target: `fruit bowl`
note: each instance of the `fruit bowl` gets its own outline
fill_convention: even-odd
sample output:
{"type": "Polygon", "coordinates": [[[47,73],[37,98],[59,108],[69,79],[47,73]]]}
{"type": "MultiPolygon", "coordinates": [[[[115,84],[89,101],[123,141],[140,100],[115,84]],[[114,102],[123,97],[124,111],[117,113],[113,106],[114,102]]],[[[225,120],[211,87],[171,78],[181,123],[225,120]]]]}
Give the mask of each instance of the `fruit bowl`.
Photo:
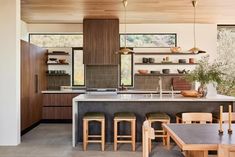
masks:
{"type": "Polygon", "coordinates": [[[141,74],[148,74],[148,70],[138,70],[138,73],[141,74]]]}

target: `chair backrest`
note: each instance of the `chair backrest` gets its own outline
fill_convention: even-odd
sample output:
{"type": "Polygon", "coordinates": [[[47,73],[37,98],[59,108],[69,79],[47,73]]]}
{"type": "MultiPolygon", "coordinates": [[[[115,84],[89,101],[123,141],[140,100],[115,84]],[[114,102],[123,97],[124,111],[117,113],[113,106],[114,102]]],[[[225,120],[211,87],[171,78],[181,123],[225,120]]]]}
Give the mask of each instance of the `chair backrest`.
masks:
{"type": "Polygon", "coordinates": [[[182,116],[182,122],[187,124],[191,124],[193,122],[199,122],[201,124],[206,124],[207,122],[212,123],[212,113],[183,113],[182,116]]]}
{"type": "Polygon", "coordinates": [[[218,157],[235,157],[235,145],[224,145],[222,144],[218,146],[218,157]]]}
{"type": "MultiPolygon", "coordinates": [[[[226,123],[230,122],[229,121],[229,113],[228,112],[224,112],[222,115],[222,121],[226,123]]],[[[232,122],[235,122],[235,112],[232,112],[232,117],[231,115],[232,119],[231,117],[232,122]]]]}
{"type": "Polygon", "coordinates": [[[142,126],[142,141],[143,149],[142,147],[143,151],[143,157],[149,157],[149,152],[148,143],[149,139],[154,139],[155,137],[154,129],[152,128],[149,121],[147,120],[145,121],[144,122],[142,126]]]}

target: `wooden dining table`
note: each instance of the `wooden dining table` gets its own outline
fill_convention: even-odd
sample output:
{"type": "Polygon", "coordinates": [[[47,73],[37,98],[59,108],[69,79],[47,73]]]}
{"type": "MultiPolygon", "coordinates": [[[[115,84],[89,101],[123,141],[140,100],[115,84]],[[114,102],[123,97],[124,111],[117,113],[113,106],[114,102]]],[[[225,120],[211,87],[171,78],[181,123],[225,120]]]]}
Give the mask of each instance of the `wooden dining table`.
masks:
{"type": "Polygon", "coordinates": [[[235,143],[235,124],[232,124],[232,128],[233,132],[232,134],[228,134],[228,124],[223,124],[223,128],[224,132],[223,134],[219,134],[219,124],[163,124],[164,129],[180,148],[180,149],[184,151],[186,157],[207,157],[208,155],[208,151],[216,151],[218,150],[218,146],[222,144],[229,145],[234,145],[235,143]]]}

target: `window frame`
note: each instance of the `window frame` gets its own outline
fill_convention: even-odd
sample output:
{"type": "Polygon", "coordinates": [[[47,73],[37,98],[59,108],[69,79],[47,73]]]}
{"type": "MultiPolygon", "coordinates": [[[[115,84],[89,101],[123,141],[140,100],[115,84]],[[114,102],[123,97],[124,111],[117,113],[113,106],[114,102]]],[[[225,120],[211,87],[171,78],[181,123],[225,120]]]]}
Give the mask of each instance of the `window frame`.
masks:
{"type": "MultiPolygon", "coordinates": [[[[74,50],[83,50],[83,47],[73,47],[72,50],[72,86],[77,87],[85,88],[86,86],[86,65],[84,63],[83,61],[84,67],[84,85],[75,85],[74,82],[74,50]]],[[[84,53],[83,51],[83,55],[84,57],[84,53]]]]}
{"type": "MultiPolygon", "coordinates": [[[[177,38],[177,33],[121,33],[119,34],[120,36],[119,35],[120,41],[120,46],[122,46],[121,43],[121,35],[174,35],[175,37],[175,43],[174,47],[177,47],[177,42],[178,36],[177,38]]],[[[135,48],[172,48],[170,47],[132,47],[135,48]]],[[[127,46],[128,48],[128,45],[127,46]]]]}
{"type": "MultiPolygon", "coordinates": [[[[131,67],[132,65],[131,72],[131,76],[132,74],[131,81],[131,85],[125,85],[123,86],[128,88],[134,87],[134,54],[132,53],[127,55],[131,55],[131,67]]],[[[123,54],[119,54],[119,66],[120,64],[119,69],[119,87],[121,87],[122,86],[121,79],[121,55],[125,55],[123,54]]],[[[128,47],[128,48],[133,50],[133,48],[128,47]]]]}

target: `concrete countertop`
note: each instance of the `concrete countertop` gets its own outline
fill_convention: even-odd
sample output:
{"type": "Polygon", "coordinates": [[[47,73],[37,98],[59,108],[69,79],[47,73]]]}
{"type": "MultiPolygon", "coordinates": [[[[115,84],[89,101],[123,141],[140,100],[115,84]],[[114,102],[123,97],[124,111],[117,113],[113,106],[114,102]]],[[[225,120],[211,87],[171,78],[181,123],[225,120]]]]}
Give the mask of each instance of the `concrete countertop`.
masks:
{"type": "Polygon", "coordinates": [[[164,94],[161,96],[158,94],[81,94],[73,99],[73,101],[83,102],[86,101],[204,101],[231,102],[235,102],[235,97],[227,96],[223,95],[219,95],[212,97],[199,98],[185,97],[179,94],[174,94],[174,96],[173,96],[170,94],[164,94]]]}

